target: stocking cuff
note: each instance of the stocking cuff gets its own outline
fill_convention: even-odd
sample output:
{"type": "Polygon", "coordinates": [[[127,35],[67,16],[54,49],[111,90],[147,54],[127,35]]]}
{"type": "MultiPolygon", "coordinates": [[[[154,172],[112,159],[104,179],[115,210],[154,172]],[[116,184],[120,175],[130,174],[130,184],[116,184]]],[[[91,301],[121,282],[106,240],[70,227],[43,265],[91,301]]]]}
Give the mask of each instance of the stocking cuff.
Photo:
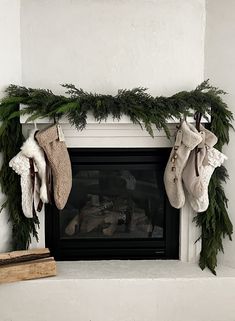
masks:
{"type": "Polygon", "coordinates": [[[47,145],[53,141],[57,140],[59,138],[58,135],[57,125],[53,125],[49,127],[39,131],[40,132],[36,133],[36,138],[40,146],[42,147],[46,145],[47,145]]]}
{"type": "Polygon", "coordinates": [[[202,134],[203,132],[205,137],[204,140],[204,144],[210,147],[212,147],[217,143],[218,139],[215,134],[210,131],[204,127],[205,126],[200,125],[200,131],[202,134]]]}
{"type": "Polygon", "coordinates": [[[217,167],[221,166],[224,161],[228,159],[228,157],[216,149],[214,148],[208,148],[208,163],[212,166],[216,168],[217,167]]]}
{"type": "Polygon", "coordinates": [[[184,121],[181,126],[182,134],[183,132],[182,139],[183,144],[191,150],[192,150],[202,141],[202,137],[201,136],[194,126],[193,126],[189,124],[184,121]]]}

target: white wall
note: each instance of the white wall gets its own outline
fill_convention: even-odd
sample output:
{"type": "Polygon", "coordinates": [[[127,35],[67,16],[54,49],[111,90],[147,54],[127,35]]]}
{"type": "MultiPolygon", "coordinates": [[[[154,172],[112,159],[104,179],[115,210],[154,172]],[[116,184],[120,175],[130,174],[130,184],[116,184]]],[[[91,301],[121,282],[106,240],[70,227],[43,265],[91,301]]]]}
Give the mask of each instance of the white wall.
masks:
{"type": "MultiPolygon", "coordinates": [[[[235,113],[235,79],[234,75],[235,67],[235,0],[226,0],[222,1],[218,0],[207,0],[207,4],[206,8],[207,12],[207,20],[205,44],[205,78],[210,78],[211,83],[216,85],[225,90],[229,94],[224,97],[230,109],[235,113]]],[[[235,199],[234,195],[235,185],[235,134],[232,130],[230,133],[230,145],[223,150],[229,158],[225,165],[228,168],[230,179],[225,187],[226,193],[229,200],[229,213],[234,226],[235,228],[235,199]]],[[[235,267],[235,241],[231,242],[227,240],[224,243],[225,255],[220,255],[220,262],[235,267]]]]}
{"type": "Polygon", "coordinates": [[[20,0],[0,0],[0,37],[1,41],[0,60],[0,96],[2,96],[4,90],[9,84],[13,83],[17,84],[21,83],[21,65],[20,42],[20,0]]]}
{"type": "MultiPolygon", "coordinates": [[[[0,38],[1,42],[0,57],[0,98],[4,95],[4,91],[7,86],[12,83],[19,84],[21,83],[21,64],[20,41],[20,0],[0,0],[0,38]]],[[[4,210],[0,215],[0,233],[1,237],[0,244],[0,252],[5,251],[10,247],[11,228],[8,222],[8,216],[4,210]]],[[[4,200],[4,195],[0,194],[0,204],[2,204],[4,200]]]]}
{"type": "Polygon", "coordinates": [[[155,95],[166,94],[171,94],[183,89],[192,89],[203,80],[205,11],[204,0],[81,0],[22,0],[21,15],[22,61],[22,76],[24,85],[45,87],[61,90],[57,84],[68,82],[76,84],[87,90],[105,93],[115,93],[120,88],[132,88],[138,86],[148,87],[155,95]]]}

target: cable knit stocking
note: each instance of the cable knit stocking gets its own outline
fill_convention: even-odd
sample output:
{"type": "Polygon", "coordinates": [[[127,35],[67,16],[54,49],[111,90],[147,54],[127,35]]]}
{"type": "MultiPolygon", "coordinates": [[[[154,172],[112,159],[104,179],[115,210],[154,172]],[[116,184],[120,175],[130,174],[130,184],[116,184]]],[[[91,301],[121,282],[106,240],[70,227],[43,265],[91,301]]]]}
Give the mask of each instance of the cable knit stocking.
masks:
{"type": "Polygon", "coordinates": [[[203,193],[200,197],[196,197],[192,194],[191,193],[188,195],[189,199],[189,201],[193,209],[197,212],[202,212],[206,211],[209,205],[208,188],[211,177],[216,167],[218,167],[222,165],[222,163],[228,158],[222,153],[214,148],[207,148],[207,156],[205,160],[205,164],[202,165],[200,174],[202,187],[203,189],[203,193]]]}
{"type": "MultiPolygon", "coordinates": [[[[32,218],[33,216],[34,210],[37,215],[37,206],[40,200],[39,193],[39,181],[37,175],[35,177],[34,187],[33,188],[30,173],[30,165],[29,158],[26,157],[21,150],[15,157],[10,160],[9,165],[18,175],[20,175],[21,188],[22,194],[21,192],[22,204],[22,210],[24,214],[27,218],[32,218]]],[[[36,166],[34,168],[36,173],[36,170],[37,172],[36,166]]]]}
{"type": "Polygon", "coordinates": [[[43,203],[48,203],[47,191],[46,180],[46,164],[45,159],[44,152],[40,146],[39,146],[34,137],[37,130],[33,130],[30,134],[27,140],[26,140],[21,148],[22,153],[27,157],[29,158],[33,158],[34,161],[36,165],[41,182],[40,191],[40,199],[41,199],[43,203]]]}

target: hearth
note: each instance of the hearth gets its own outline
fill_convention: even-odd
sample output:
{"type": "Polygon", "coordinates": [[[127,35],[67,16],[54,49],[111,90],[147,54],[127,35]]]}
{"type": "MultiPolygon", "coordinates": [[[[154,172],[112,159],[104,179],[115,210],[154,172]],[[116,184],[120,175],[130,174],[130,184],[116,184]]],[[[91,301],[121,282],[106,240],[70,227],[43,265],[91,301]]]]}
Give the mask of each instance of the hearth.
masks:
{"type": "Polygon", "coordinates": [[[179,259],[179,211],[171,207],[166,196],[163,181],[164,169],[170,153],[170,148],[96,148],[68,148],[72,164],[73,178],[73,186],[66,207],[61,211],[57,210],[55,206],[50,205],[46,207],[45,223],[46,243],[57,260],[99,259],[149,259],[153,258],[164,259],[179,259]]]}

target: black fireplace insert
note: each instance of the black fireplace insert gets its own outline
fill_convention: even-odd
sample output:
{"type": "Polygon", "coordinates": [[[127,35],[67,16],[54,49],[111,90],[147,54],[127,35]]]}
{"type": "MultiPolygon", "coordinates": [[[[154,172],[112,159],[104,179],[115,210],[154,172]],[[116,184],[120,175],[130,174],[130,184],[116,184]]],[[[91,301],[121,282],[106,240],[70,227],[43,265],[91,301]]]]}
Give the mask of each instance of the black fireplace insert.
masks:
{"type": "Polygon", "coordinates": [[[109,148],[105,149],[71,148],[69,152],[72,165],[73,180],[72,189],[66,207],[60,211],[53,205],[46,205],[45,227],[46,235],[46,246],[50,248],[52,255],[58,260],[124,259],[179,259],[179,211],[171,207],[167,199],[163,182],[163,174],[170,152],[169,148],[145,149],[109,148]]]}

